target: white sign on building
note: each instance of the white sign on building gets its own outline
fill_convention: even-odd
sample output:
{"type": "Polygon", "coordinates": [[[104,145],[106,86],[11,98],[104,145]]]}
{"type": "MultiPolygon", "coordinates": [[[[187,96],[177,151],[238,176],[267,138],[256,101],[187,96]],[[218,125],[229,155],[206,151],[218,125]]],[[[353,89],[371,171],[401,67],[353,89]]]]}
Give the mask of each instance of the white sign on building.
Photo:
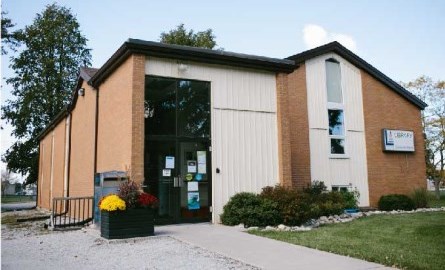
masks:
{"type": "Polygon", "coordinates": [[[414,143],[414,131],[395,130],[387,129],[383,129],[383,150],[386,151],[415,152],[414,143]]]}

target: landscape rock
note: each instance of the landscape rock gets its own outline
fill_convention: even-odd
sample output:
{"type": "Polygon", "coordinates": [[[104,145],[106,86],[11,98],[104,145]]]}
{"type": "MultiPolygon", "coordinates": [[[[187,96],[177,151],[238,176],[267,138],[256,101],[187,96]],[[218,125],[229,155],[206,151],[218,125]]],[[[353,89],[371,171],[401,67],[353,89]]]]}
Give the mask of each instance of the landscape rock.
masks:
{"type": "Polygon", "coordinates": [[[247,227],[247,231],[250,231],[259,230],[259,227],[253,226],[248,228],[247,227]]]}
{"type": "Polygon", "coordinates": [[[265,226],[267,227],[263,230],[266,231],[276,231],[277,229],[275,227],[271,226],[265,226]]]}

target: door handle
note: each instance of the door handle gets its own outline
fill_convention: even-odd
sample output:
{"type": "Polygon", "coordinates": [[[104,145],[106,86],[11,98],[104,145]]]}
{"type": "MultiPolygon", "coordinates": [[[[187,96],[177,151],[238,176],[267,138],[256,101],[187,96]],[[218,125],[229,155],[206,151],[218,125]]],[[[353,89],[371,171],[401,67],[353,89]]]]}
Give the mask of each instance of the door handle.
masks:
{"type": "Polygon", "coordinates": [[[182,177],[180,174],[178,177],[178,187],[182,187],[183,186],[183,182],[184,182],[182,177]]]}
{"type": "Polygon", "coordinates": [[[179,178],[178,177],[174,177],[174,187],[178,187],[179,185],[179,178]]]}

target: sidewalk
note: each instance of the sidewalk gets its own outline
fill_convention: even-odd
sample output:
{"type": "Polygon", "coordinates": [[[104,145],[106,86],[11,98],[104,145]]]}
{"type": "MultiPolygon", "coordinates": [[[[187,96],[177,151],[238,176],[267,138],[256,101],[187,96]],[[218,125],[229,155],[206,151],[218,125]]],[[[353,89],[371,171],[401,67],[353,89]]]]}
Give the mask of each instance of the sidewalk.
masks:
{"type": "Polygon", "coordinates": [[[34,201],[30,202],[26,202],[8,203],[6,204],[2,203],[1,206],[1,212],[12,211],[27,210],[36,207],[36,202],[34,201]]]}
{"type": "Polygon", "coordinates": [[[240,228],[204,223],[200,224],[189,224],[162,226],[155,227],[155,235],[168,235],[182,241],[232,258],[264,269],[278,269],[282,270],[289,269],[303,269],[308,270],[312,269],[341,270],[346,269],[353,270],[376,269],[380,270],[385,269],[393,269],[388,267],[378,264],[308,248],[248,234],[240,228]]]}

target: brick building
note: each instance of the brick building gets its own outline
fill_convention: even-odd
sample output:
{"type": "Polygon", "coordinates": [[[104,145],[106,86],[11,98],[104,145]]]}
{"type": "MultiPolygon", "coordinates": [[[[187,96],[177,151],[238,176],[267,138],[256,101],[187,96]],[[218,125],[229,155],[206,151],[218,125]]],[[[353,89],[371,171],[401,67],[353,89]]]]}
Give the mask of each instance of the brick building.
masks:
{"type": "Polygon", "coordinates": [[[323,181],[329,189],[357,189],[360,193],[360,206],[375,206],[380,196],[390,193],[407,193],[416,188],[426,186],[421,113],[426,104],[356,55],[335,42],[282,59],[271,58],[130,39],[122,45],[100,69],[81,68],[78,83],[73,92],[72,101],[40,135],[40,155],[38,187],[38,206],[51,209],[53,197],[93,196],[94,191],[94,176],[98,173],[131,169],[131,177],[142,184],[146,190],[160,198],[158,220],[169,223],[209,220],[217,223],[224,205],[233,194],[243,191],[260,192],[263,187],[279,184],[295,187],[303,187],[316,180],[323,181]],[[192,197],[199,199],[199,204],[192,206],[187,201],[192,197]]]}

